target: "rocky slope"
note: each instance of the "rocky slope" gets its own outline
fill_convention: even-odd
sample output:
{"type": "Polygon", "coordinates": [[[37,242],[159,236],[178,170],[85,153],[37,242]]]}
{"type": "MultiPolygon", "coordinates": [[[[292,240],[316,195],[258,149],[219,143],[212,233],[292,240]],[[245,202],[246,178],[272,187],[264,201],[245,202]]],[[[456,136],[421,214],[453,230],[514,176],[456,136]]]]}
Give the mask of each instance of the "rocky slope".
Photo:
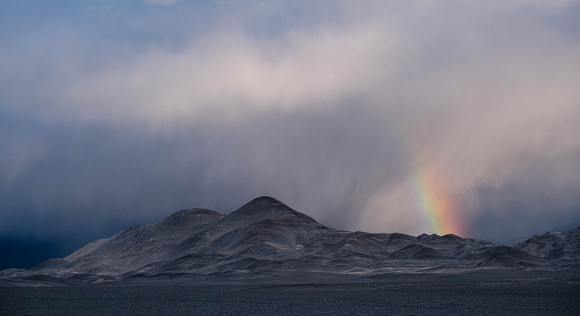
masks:
{"type": "Polygon", "coordinates": [[[441,236],[424,234],[417,237],[397,233],[383,234],[343,231],[330,228],[270,197],[259,197],[228,215],[205,209],[190,209],[177,212],[154,224],[126,229],[112,237],[91,242],[63,259],[51,259],[30,270],[9,269],[0,272],[0,279],[76,279],[90,282],[131,278],[194,276],[208,278],[248,278],[273,275],[283,278],[297,278],[313,275],[359,275],[370,276],[388,273],[455,272],[494,268],[543,269],[578,269],[580,260],[580,228],[564,233],[546,233],[510,247],[489,242],[450,235],[441,236]]]}
{"type": "Polygon", "coordinates": [[[542,258],[550,261],[552,266],[567,268],[566,267],[580,267],[580,227],[579,227],[567,232],[550,232],[535,236],[523,242],[514,245],[513,248],[542,258]]]}

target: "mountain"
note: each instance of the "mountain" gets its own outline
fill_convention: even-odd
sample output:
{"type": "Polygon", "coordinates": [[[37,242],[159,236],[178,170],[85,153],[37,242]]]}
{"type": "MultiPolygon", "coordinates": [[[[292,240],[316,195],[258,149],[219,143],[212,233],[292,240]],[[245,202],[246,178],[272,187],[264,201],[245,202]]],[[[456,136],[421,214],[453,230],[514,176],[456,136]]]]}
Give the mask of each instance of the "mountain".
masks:
{"type": "Polygon", "coordinates": [[[459,237],[451,234],[442,236],[424,234],[416,237],[398,233],[383,234],[337,230],[323,225],[306,215],[292,209],[272,197],[258,197],[228,215],[205,209],[188,209],[177,212],[154,224],[129,228],[109,238],[93,241],[62,259],[51,259],[29,270],[9,269],[0,272],[0,280],[79,280],[89,282],[142,278],[201,277],[205,279],[248,279],[263,277],[292,278],[322,277],[332,275],[371,276],[391,273],[454,272],[501,268],[554,270],[561,269],[578,269],[580,260],[580,228],[564,233],[546,233],[510,247],[486,241],[459,237]]]}
{"type": "Polygon", "coordinates": [[[542,258],[550,261],[552,266],[565,267],[580,267],[580,227],[566,232],[550,232],[535,236],[523,242],[514,245],[513,248],[542,258]]]}

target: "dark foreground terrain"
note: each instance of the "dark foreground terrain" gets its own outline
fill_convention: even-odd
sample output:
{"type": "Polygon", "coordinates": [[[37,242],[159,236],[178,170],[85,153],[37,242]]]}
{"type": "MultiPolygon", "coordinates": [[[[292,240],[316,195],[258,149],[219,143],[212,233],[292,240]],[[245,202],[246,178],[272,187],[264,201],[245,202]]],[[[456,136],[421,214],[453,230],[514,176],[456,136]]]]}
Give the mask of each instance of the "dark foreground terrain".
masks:
{"type": "Polygon", "coordinates": [[[334,315],[341,314],[436,315],[578,315],[580,311],[580,280],[575,272],[493,271],[489,273],[439,274],[387,275],[363,282],[308,284],[236,284],[194,285],[188,280],[144,280],[96,285],[40,286],[33,287],[4,283],[0,286],[0,315],[92,315],[115,314],[131,315],[152,314],[190,314],[200,315],[223,314],[264,314],[287,315],[323,314],[334,315]]]}

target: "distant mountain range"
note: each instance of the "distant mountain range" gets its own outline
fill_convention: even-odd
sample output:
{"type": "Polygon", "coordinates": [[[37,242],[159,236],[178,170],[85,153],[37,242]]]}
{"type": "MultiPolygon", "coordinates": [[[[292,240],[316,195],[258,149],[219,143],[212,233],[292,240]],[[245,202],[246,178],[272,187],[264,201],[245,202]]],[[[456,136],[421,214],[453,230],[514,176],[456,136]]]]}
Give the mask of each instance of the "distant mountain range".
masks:
{"type": "Polygon", "coordinates": [[[72,280],[97,283],[116,280],[190,277],[207,280],[229,279],[246,280],[271,277],[281,279],[334,276],[360,276],[369,277],[397,273],[450,273],[491,269],[523,269],[556,270],[580,269],[580,227],[566,232],[551,232],[535,236],[524,242],[509,247],[486,241],[459,237],[451,234],[442,236],[424,234],[417,237],[398,233],[378,233],[352,232],[330,228],[270,197],[258,197],[228,215],[205,209],[190,209],[177,212],[154,224],[129,228],[109,238],[93,241],[63,259],[51,259],[29,270],[11,269],[0,271],[0,279],[7,281],[23,280],[60,281],[72,280]]]}

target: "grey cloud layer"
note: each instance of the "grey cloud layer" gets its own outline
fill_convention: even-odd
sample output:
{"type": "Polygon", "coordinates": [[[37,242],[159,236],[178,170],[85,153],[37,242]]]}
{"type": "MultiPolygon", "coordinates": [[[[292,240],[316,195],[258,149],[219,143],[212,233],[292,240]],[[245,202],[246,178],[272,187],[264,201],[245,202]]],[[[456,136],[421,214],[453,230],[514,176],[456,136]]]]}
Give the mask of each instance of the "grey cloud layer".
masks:
{"type": "Polygon", "coordinates": [[[330,225],[340,228],[420,234],[429,229],[409,196],[409,181],[418,172],[435,172],[462,212],[469,236],[502,241],[580,220],[580,137],[580,35],[570,17],[580,6],[572,1],[413,2],[397,1],[287,4],[255,1],[240,7],[226,2],[196,6],[184,1],[148,1],[120,8],[117,2],[91,2],[91,14],[96,29],[66,16],[21,34],[3,35],[13,45],[0,55],[1,104],[4,154],[0,161],[0,184],[3,189],[2,230],[12,234],[63,231],[92,227],[88,235],[100,235],[111,226],[146,222],[178,208],[199,206],[229,211],[258,195],[270,194],[330,225]],[[155,33],[150,25],[166,25],[155,33]],[[151,10],[161,10],[157,21],[151,10]]]}

